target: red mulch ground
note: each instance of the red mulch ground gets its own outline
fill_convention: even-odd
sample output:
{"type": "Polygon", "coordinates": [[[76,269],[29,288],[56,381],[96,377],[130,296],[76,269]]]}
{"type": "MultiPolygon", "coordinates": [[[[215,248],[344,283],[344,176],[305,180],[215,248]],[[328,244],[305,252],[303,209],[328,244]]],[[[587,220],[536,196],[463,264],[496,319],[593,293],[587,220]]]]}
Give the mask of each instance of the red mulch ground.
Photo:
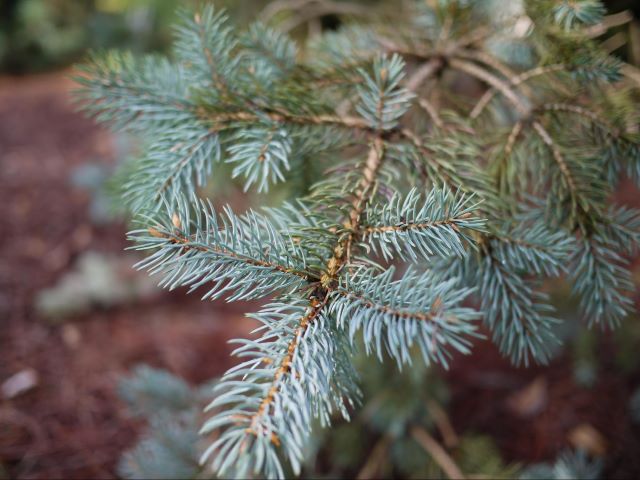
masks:
{"type": "Polygon", "coordinates": [[[201,382],[221,373],[229,366],[229,348],[225,341],[246,331],[247,326],[241,312],[221,303],[213,306],[183,292],[167,293],[142,305],[108,311],[95,311],[61,327],[52,326],[36,316],[32,308],[34,294],[42,288],[51,286],[73,263],[78,254],[87,248],[107,252],[120,252],[125,246],[125,225],[118,223],[99,228],[90,223],[87,212],[88,194],[69,185],[69,175],[73,168],[88,161],[103,163],[114,162],[112,140],[109,134],[85,119],[70,106],[68,92],[72,85],[62,74],[0,81],[0,381],[25,368],[34,368],[40,379],[37,388],[13,400],[0,403],[0,463],[12,478],[111,478],[121,451],[135,441],[136,429],[116,397],[114,387],[119,376],[140,362],[167,368],[193,382],[201,382]]]}
{"type": "MultiPolygon", "coordinates": [[[[115,253],[125,248],[125,225],[93,226],[87,215],[88,194],[69,186],[69,172],[86,161],[115,162],[111,136],[70,108],[68,90],[73,85],[60,74],[24,79],[0,79],[0,382],[24,368],[32,368],[39,374],[39,385],[32,391],[0,405],[0,468],[0,478],[112,478],[121,451],[135,442],[137,427],[127,416],[114,391],[118,377],[140,362],[167,368],[196,384],[222,372],[229,364],[227,340],[248,330],[240,311],[220,302],[212,305],[178,291],[132,307],[90,313],[62,326],[53,326],[36,317],[32,308],[33,296],[39,290],[53,284],[72,264],[79,253],[88,248],[115,253]]],[[[567,433],[580,424],[589,423],[605,437],[608,456],[607,473],[610,478],[637,478],[640,474],[640,431],[629,423],[627,403],[632,387],[640,384],[640,378],[623,377],[610,364],[611,352],[605,347],[601,352],[603,373],[592,390],[574,384],[569,363],[560,359],[549,368],[513,369],[486,343],[472,356],[458,361],[449,376],[453,396],[450,415],[457,430],[492,434],[508,460],[533,461],[552,458],[568,444],[567,433]],[[547,401],[540,411],[526,419],[512,412],[507,399],[538,377],[546,379],[547,401]]]]}
{"type": "Polygon", "coordinates": [[[590,425],[603,436],[606,459],[604,478],[623,479],[639,478],[640,474],[640,426],[631,422],[628,405],[630,395],[640,384],[640,372],[625,377],[611,361],[614,355],[612,341],[606,339],[599,354],[600,370],[597,382],[589,389],[574,382],[572,366],[567,357],[560,357],[545,367],[515,368],[506,363],[494,348],[477,348],[471,356],[456,359],[453,370],[446,376],[453,394],[449,414],[457,431],[472,431],[492,435],[507,461],[530,463],[554,459],[561,451],[572,446],[569,438],[572,431],[581,425],[590,425]],[[515,412],[510,404],[516,392],[521,392],[536,381],[546,384],[546,399],[538,411],[529,415],[515,412]]]}

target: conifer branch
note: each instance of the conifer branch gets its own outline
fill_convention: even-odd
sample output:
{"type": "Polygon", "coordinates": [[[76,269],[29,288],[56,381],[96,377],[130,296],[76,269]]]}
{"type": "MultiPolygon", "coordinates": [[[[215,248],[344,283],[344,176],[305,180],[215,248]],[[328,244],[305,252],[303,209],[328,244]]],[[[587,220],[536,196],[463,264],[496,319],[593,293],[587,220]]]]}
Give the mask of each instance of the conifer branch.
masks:
{"type": "MultiPolygon", "coordinates": [[[[640,139],[627,127],[634,112],[614,107],[636,103],[623,87],[614,92],[604,84],[620,80],[620,64],[594,42],[583,44],[589,30],[581,27],[602,20],[598,1],[563,2],[554,9],[526,9],[535,26],[519,36],[515,17],[494,21],[484,2],[463,2],[451,9],[447,2],[418,2],[399,25],[350,25],[314,37],[303,53],[289,37],[258,22],[240,34],[223,12],[206,6],[198,15],[186,11],[178,28],[175,54],[171,60],[115,54],[93,57],[81,82],[85,108],[102,121],[139,136],[142,156],[127,163],[121,172],[124,195],[142,226],[129,236],[148,255],[138,266],[163,275],[163,287],[206,288],[204,297],[237,300],[274,298],[252,317],[260,324],[255,337],[237,340],[239,363],[220,380],[202,432],[213,436],[203,456],[219,476],[283,478],[285,461],[299,474],[306,443],[315,420],[327,426],[336,410],[346,418],[360,397],[353,359],[353,342],[361,339],[366,353],[390,357],[402,367],[420,356],[426,365],[448,366],[454,353],[469,353],[481,319],[500,352],[517,364],[548,361],[554,349],[556,318],[540,286],[543,279],[567,273],[583,310],[593,323],[615,327],[631,309],[633,284],[625,255],[636,252],[640,243],[640,215],[636,210],[609,207],[610,195],[625,172],[640,183],[640,139]],[[243,177],[245,186],[263,192],[276,182],[288,182],[286,190],[311,193],[281,207],[237,215],[227,208],[221,214],[195,196],[214,172],[214,164],[231,164],[231,177],[243,177]],[[446,68],[478,81],[486,90],[469,113],[462,83],[445,74],[432,83],[428,98],[416,98],[426,81],[446,68]],[[508,106],[480,123],[479,116],[498,94],[508,106]],[[478,296],[478,310],[463,306],[470,295],[478,296]],[[564,115],[575,117],[579,128],[562,120],[564,115]]],[[[313,10],[292,16],[290,28],[335,2],[280,1],[276,10],[313,4],[313,10]]],[[[453,477],[458,473],[439,452],[442,468],[453,477]]]]}
{"type": "Polygon", "coordinates": [[[509,134],[503,151],[496,168],[498,181],[501,188],[504,190],[506,182],[505,177],[509,162],[517,143],[523,132],[525,124],[522,120],[518,120],[513,126],[509,134]]]}
{"type": "MultiPolygon", "coordinates": [[[[280,383],[284,375],[290,374],[290,370],[293,359],[296,354],[300,340],[325,306],[327,302],[327,298],[320,301],[312,297],[308,311],[301,317],[289,343],[288,343],[286,352],[275,373],[273,379],[265,397],[261,400],[258,408],[256,412],[251,418],[248,433],[257,436],[264,434],[259,429],[260,418],[266,415],[271,415],[272,404],[280,388],[280,383]]],[[[277,432],[270,432],[270,440],[276,446],[280,446],[281,443],[277,432]]]]}
{"type": "MultiPolygon", "coordinates": [[[[426,322],[434,322],[436,318],[437,312],[427,311],[426,312],[397,309],[392,308],[386,305],[375,303],[363,295],[347,290],[335,289],[331,291],[349,300],[354,300],[361,304],[364,308],[376,311],[389,316],[407,320],[414,319],[426,322]]],[[[438,307],[436,304],[432,305],[432,310],[438,307]]]]}
{"type": "MultiPolygon", "coordinates": [[[[368,154],[359,184],[352,201],[349,216],[350,230],[348,234],[340,239],[334,250],[333,256],[326,261],[326,269],[315,289],[310,293],[302,315],[298,316],[290,325],[286,343],[272,347],[273,354],[281,348],[275,370],[271,370],[269,383],[261,388],[262,395],[256,399],[251,400],[250,405],[257,405],[253,414],[242,413],[241,423],[244,429],[240,442],[247,448],[246,434],[256,438],[257,442],[251,444],[253,448],[267,449],[263,442],[263,438],[274,447],[284,446],[289,449],[287,456],[297,470],[301,459],[301,447],[291,440],[282,438],[282,432],[296,428],[292,423],[294,418],[282,417],[282,407],[274,402],[284,402],[289,395],[288,390],[290,383],[300,381],[293,376],[300,370],[291,367],[301,357],[300,348],[306,344],[303,339],[318,329],[316,322],[320,320],[326,325],[323,312],[330,299],[330,292],[343,264],[348,261],[352,240],[359,227],[360,216],[370,194],[383,158],[383,143],[381,137],[377,137],[373,142],[368,154]],[[275,428],[280,421],[285,423],[275,428]]],[[[227,413],[220,417],[214,417],[204,427],[207,432],[232,419],[227,413]]],[[[273,463],[267,470],[268,474],[281,476],[281,467],[274,458],[273,463]]],[[[220,442],[215,442],[202,458],[205,459],[216,450],[223,447],[220,442]]],[[[213,464],[221,471],[225,471],[225,466],[220,459],[221,449],[213,464]]],[[[212,408],[227,401],[223,395],[212,403],[212,408]]],[[[335,374],[332,370],[324,373],[329,378],[335,374]]],[[[256,460],[259,464],[256,468],[263,469],[262,460],[256,460]]],[[[237,369],[232,369],[229,374],[238,374],[237,369]]],[[[226,442],[231,442],[231,437],[223,436],[226,442]]],[[[297,438],[304,432],[297,432],[297,438]]],[[[230,436],[234,430],[228,430],[230,436]]],[[[333,370],[334,367],[324,366],[333,370]]],[[[269,339],[269,332],[265,339],[269,339]]]]}
{"type": "Polygon", "coordinates": [[[401,365],[410,362],[410,350],[413,345],[417,345],[426,364],[439,363],[446,368],[451,354],[450,349],[463,353],[469,353],[470,338],[477,336],[474,320],[478,318],[478,311],[458,306],[473,290],[456,287],[456,280],[446,280],[430,272],[420,274],[410,270],[404,273],[401,279],[393,281],[395,269],[391,268],[379,274],[372,270],[362,267],[346,273],[331,292],[332,299],[328,306],[330,312],[335,313],[340,325],[347,327],[351,338],[362,332],[367,353],[375,352],[380,359],[385,351],[401,365]]]}
{"type": "Polygon", "coordinates": [[[195,217],[191,218],[190,208],[185,201],[179,201],[180,209],[176,212],[167,211],[166,215],[151,223],[152,227],[130,232],[129,239],[139,243],[135,248],[139,250],[156,250],[153,254],[140,262],[136,267],[147,269],[152,273],[160,273],[166,275],[160,284],[172,289],[181,286],[189,286],[192,291],[207,283],[213,283],[203,298],[216,298],[228,293],[231,300],[258,298],[283,290],[302,287],[314,279],[314,274],[308,271],[304,252],[287,235],[277,231],[266,217],[253,213],[238,217],[227,209],[224,216],[218,216],[209,202],[195,202],[195,217]]]}
{"type": "Polygon", "coordinates": [[[447,256],[451,253],[461,256],[466,255],[465,243],[474,244],[469,234],[473,231],[484,232],[485,221],[473,215],[478,206],[463,195],[453,194],[447,189],[443,189],[433,189],[425,199],[414,189],[402,198],[396,194],[387,205],[369,210],[362,231],[363,241],[367,242],[377,253],[378,249],[387,260],[398,256],[402,258],[408,257],[415,261],[420,256],[427,259],[433,255],[447,256]]]}
{"type": "MultiPolygon", "coordinates": [[[[490,73],[472,64],[454,59],[450,61],[450,65],[473,76],[486,82],[505,96],[521,115],[526,117],[530,114],[530,109],[515,93],[508,84],[504,82],[490,73]]],[[[562,175],[571,194],[573,207],[575,209],[578,204],[578,189],[572,173],[560,150],[549,133],[538,120],[533,120],[532,125],[535,131],[549,149],[562,175]]],[[[473,118],[473,113],[469,115],[473,118]]]]}
{"type": "Polygon", "coordinates": [[[555,102],[557,103],[546,103],[535,109],[537,110],[547,112],[560,112],[571,113],[587,119],[599,127],[607,131],[612,137],[619,137],[621,134],[620,130],[609,124],[602,116],[595,112],[586,108],[577,105],[555,102]]]}
{"type": "Polygon", "coordinates": [[[236,123],[252,123],[259,122],[267,118],[273,122],[284,123],[290,123],[302,125],[333,125],[353,129],[366,131],[371,129],[370,125],[364,120],[357,117],[345,117],[334,115],[300,115],[284,112],[261,112],[260,114],[249,112],[232,112],[216,113],[201,112],[201,117],[218,127],[236,123]]]}
{"type": "Polygon", "coordinates": [[[490,253],[484,257],[481,269],[477,272],[478,277],[482,278],[480,292],[485,320],[492,332],[492,336],[502,353],[508,355],[516,365],[528,365],[531,357],[539,363],[547,363],[551,346],[557,343],[552,328],[557,321],[549,315],[554,309],[546,304],[547,296],[535,291],[519,276],[505,267],[501,261],[494,254],[490,253]]]}
{"type": "MultiPolygon", "coordinates": [[[[202,16],[197,13],[194,16],[194,22],[197,27],[197,33],[200,47],[205,57],[206,63],[210,71],[211,79],[214,87],[218,89],[222,94],[223,98],[230,96],[230,92],[226,82],[220,74],[217,69],[216,63],[214,59],[214,55],[208,45],[209,43],[206,37],[207,35],[207,29],[202,20],[202,16]]],[[[223,18],[221,13],[219,13],[214,17],[213,22],[217,22],[218,20],[223,18]]]]}
{"type": "Polygon", "coordinates": [[[540,122],[536,120],[532,124],[535,131],[540,137],[544,143],[549,149],[555,162],[556,162],[561,173],[566,182],[571,194],[573,202],[577,202],[578,192],[575,180],[561,152],[549,133],[540,122]]]}
{"type": "Polygon", "coordinates": [[[282,266],[272,262],[263,261],[241,256],[229,250],[199,243],[196,238],[188,238],[177,233],[170,233],[162,232],[153,228],[149,228],[147,232],[154,237],[164,239],[170,244],[182,246],[182,251],[187,252],[193,250],[200,252],[213,254],[244,262],[253,266],[262,267],[297,276],[305,280],[314,279],[310,274],[282,266]]]}
{"type": "MultiPolygon", "coordinates": [[[[342,265],[349,257],[353,233],[359,228],[359,221],[363,206],[370,191],[383,158],[382,145],[382,140],[378,137],[370,148],[362,175],[362,179],[353,199],[351,212],[349,218],[351,233],[336,246],[334,255],[327,262],[327,272],[322,276],[321,285],[322,291],[313,292],[309,300],[309,306],[306,314],[301,317],[292,339],[288,344],[286,354],[275,374],[271,386],[266,395],[261,401],[257,412],[251,421],[251,433],[257,434],[254,425],[259,417],[269,414],[269,409],[279,388],[279,384],[283,376],[289,373],[289,367],[299,344],[299,340],[318,316],[329,300],[328,292],[342,265]]],[[[277,433],[272,431],[274,444],[278,445],[277,433]]]]}

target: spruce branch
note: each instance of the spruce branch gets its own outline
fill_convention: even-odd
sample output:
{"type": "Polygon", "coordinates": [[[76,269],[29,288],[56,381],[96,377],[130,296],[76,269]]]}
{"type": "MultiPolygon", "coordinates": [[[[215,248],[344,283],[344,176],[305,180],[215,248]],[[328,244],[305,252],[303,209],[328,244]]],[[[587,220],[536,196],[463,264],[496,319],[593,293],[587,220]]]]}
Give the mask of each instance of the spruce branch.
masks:
{"type": "Polygon", "coordinates": [[[136,267],[165,275],[160,285],[173,289],[182,286],[189,286],[192,291],[205,284],[213,284],[203,297],[213,299],[229,293],[229,300],[260,298],[275,292],[301,288],[314,274],[307,271],[305,253],[288,235],[276,230],[265,216],[252,212],[240,217],[236,215],[227,208],[223,215],[218,215],[209,202],[194,201],[195,215],[192,219],[190,206],[183,199],[179,212],[168,212],[159,220],[143,220],[150,225],[147,229],[134,230],[129,235],[129,239],[139,244],[135,248],[139,250],[155,250],[155,252],[140,262],[136,267]]]}
{"type": "MultiPolygon", "coordinates": [[[[640,142],[632,128],[634,98],[624,88],[615,93],[609,84],[621,80],[620,63],[606,54],[583,26],[598,19],[598,1],[555,2],[546,1],[494,19],[484,2],[419,2],[404,12],[389,12],[402,20],[398,25],[368,22],[313,37],[304,52],[285,34],[258,23],[239,33],[221,10],[182,13],[173,60],[114,53],[92,57],[81,82],[84,105],[96,118],[140,137],[142,154],[124,167],[124,195],[142,225],[129,236],[148,256],[138,266],[163,276],[164,287],[204,288],[204,297],[238,300],[270,297],[272,301],[252,317],[261,325],[250,339],[239,340],[235,354],[242,360],[221,379],[203,431],[211,442],[202,460],[211,464],[218,475],[284,477],[287,463],[300,473],[306,444],[315,420],[328,425],[334,412],[348,417],[360,397],[353,365],[354,345],[361,342],[366,353],[392,357],[401,367],[421,356],[424,363],[448,366],[454,353],[469,353],[480,319],[502,353],[517,364],[548,361],[554,348],[556,320],[540,282],[566,273],[591,323],[615,326],[631,308],[632,283],[626,256],[635,253],[640,242],[640,213],[610,204],[610,195],[625,173],[640,180],[640,142]],[[244,178],[245,188],[263,192],[286,181],[303,196],[279,207],[237,215],[227,207],[221,213],[195,195],[211,176],[226,172],[216,164],[231,164],[231,177],[244,178]],[[466,91],[464,79],[472,78],[485,92],[480,95],[466,91]],[[477,310],[463,305],[471,297],[477,298],[477,310]]],[[[310,17],[336,2],[281,0],[271,13],[310,4],[310,17]]],[[[306,20],[307,12],[299,12],[285,28],[306,20]]]]}
{"type": "Polygon", "coordinates": [[[509,356],[516,365],[528,365],[532,359],[539,363],[545,363],[549,360],[550,348],[558,342],[553,332],[553,327],[557,320],[552,317],[553,308],[547,304],[548,296],[536,291],[520,276],[504,266],[497,256],[489,253],[477,265],[476,279],[480,286],[480,294],[485,321],[492,333],[493,338],[502,353],[509,356]]]}
{"type": "Polygon", "coordinates": [[[199,81],[212,86],[222,102],[229,102],[233,96],[242,98],[241,93],[232,87],[231,83],[236,75],[240,59],[232,54],[238,43],[228,22],[228,18],[223,10],[215,11],[213,7],[209,5],[200,12],[195,14],[188,9],[181,12],[182,22],[178,25],[175,46],[176,53],[182,60],[190,65],[190,70],[197,74],[199,81]]]}
{"type": "Polygon", "coordinates": [[[83,110],[93,117],[117,130],[127,130],[146,136],[159,129],[170,129],[184,121],[192,120],[192,104],[186,99],[187,83],[187,72],[182,68],[177,68],[165,59],[150,56],[141,60],[136,58],[131,53],[109,52],[103,55],[92,54],[85,65],[79,67],[80,75],[75,77],[81,88],[76,91],[77,98],[83,110]]]}
{"type": "Polygon", "coordinates": [[[493,254],[497,256],[501,263],[510,265],[515,269],[524,272],[532,272],[537,275],[557,276],[566,270],[566,265],[563,263],[571,252],[573,245],[573,239],[564,232],[552,232],[542,221],[532,224],[524,224],[509,232],[502,232],[496,237],[496,241],[492,247],[493,254]]]}
{"type": "Polygon", "coordinates": [[[571,195],[572,210],[573,212],[577,208],[578,196],[576,181],[563,155],[558,147],[549,133],[539,121],[534,121],[532,125],[534,129],[551,152],[553,160],[555,161],[560,171],[564,181],[571,195]]]}
{"type": "Polygon", "coordinates": [[[340,371],[349,365],[340,359],[346,346],[325,314],[325,301],[317,300],[309,307],[307,299],[286,299],[286,301],[269,305],[253,317],[263,325],[258,330],[265,333],[257,340],[238,340],[239,346],[235,351],[235,355],[248,359],[227,372],[216,389],[220,393],[207,409],[222,409],[203,424],[202,433],[219,432],[219,436],[202,455],[201,463],[212,458],[212,466],[219,474],[241,477],[263,473],[268,478],[285,477],[277,450],[281,449],[296,473],[300,471],[303,454],[304,441],[309,434],[313,418],[319,418],[326,425],[330,420],[330,413],[337,408],[348,418],[346,406],[356,402],[359,394],[353,383],[354,375],[352,371],[340,371]]]}
{"type": "Polygon", "coordinates": [[[342,127],[349,129],[366,131],[371,129],[370,125],[364,120],[356,117],[343,117],[336,115],[325,114],[309,115],[302,115],[283,111],[273,112],[262,112],[258,113],[239,111],[240,112],[218,113],[219,112],[210,113],[203,111],[199,113],[203,119],[212,123],[212,125],[219,127],[225,127],[244,123],[251,124],[266,120],[283,124],[306,125],[326,125],[342,127]]]}
{"type": "MultiPolygon", "coordinates": [[[[338,242],[317,287],[303,303],[277,304],[279,321],[284,308],[295,308],[296,314],[288,317],[288,322],[278,321],[278,326],[284,330],[280,335],[274,324],[263,316],[255,317],[270,327],[259,342],[242,341],[246,347],[238,350],[239,355],[248,347],[259,352],[247,354],[256,358],[247,371],[246,364],[230,369],[221,385],[236,389],[219,397],[211,404],[211,408],[231,403],[235,406],[210,419],[202,429],[206,432],[228,427],[204,454],[201,460],[205,461],[215,453],[212,468],[221,473],[232,471],[241,476],[251,473],[265,472],[268,477],[283,477],[283,471],[274,448],[282,447],[295,471],[299,473],[304,440],[310,433],[311,418],[319,417],[327,424],[333,401],[341,402],[346,392],[340,391],[334,396],[329,390],[332,375],[342,362],[335,362],[335,348],[329,348],[326,330],[331,328],[324,312],[329,300],[328,292],[344,263],[349,259],[353,236],[358,228],[359,220],[383,157],[383,145],[379,136],[371,146],[358,188],[354,195],[349,219],[351,231],[338,242]],[[259,367],[266,357],[270,366],[268,373],[259,367]],[[259,389],[257,395],[247,396],[245,391],[259,389]],[[257,376],[261,383],[251,382],[249,374],[257,376]],[[316,375],[309,372],[309,362],[317,369],[316,375]],[[273,341],[276,334],[282,341],[273,341]],[[323,335],[322,340],[314,335],[323,335]]],[[[340,403],[344,416],[347,409],[340,403]]],[[[350,378],[343,374],[336,378],[350,378]]]]}
{"type": "Polygon", "coordinates": [[[574,292],[579,295],[582,309],[591,323],[612,328],[617,327],[621,321],[633,308],[633,301],[630,295],[634,288],[634,284],[627,266],[629,261],[622,255],[636,253],[640,238],[640,215],[636,210],[621,208],[610,208],[605,219],[595,227],[595,233],[579,240],[571,261],[571,275],[574,280],[574,292]]]}
{"type": "Polygon", "coordinates": [[[253,23],[246,34],[242,35],[240,40],[242,47],[241,61],[247,71],[253,73],[257,82],[266,87],[276,85],[278,81],[285,79],[296,69],[298,51],[295,43],[285,35],[278,31],[267,27],[261,23],[253,23]]]}
{"type": "Polygon", "coordinates": [[[412,189],[406,196],[394,195],[388,204],[369,209],[362,230],[363,239],[377,254],[378,250],[385,259],[400,258],[409,258],[415,261],[420,257],[427,259],[433,255],[448,255],[452,252],[463,257],[466,253],[465,243],[474,244],[470,235],[472,231],[484,231],[485,221],[472,215],[478,205],[463,195],[453,194],[447,189],[433,189],[427,197],[423,199],[416,189],[412,189]]]}
{"type": "Polygon", "coordinates": [[[399,55],[394,55],[390,59],[380,56],[375,58],[373,65],[373,76],[369,75],[365,70],[359,70],[366,82],[362,85],[357,85],[361,103],[357,105],[356,109],[374,130],[389,130],[397,125],[397,121],[406,111],[410,106],[410,102],[414,96],[408,89],[399,86],[404,74],[404,62],[399,55]]]}
{"type": "Polygon", "coordinates": [[[219,162],[222,154],[218,129],[207,129],[194,122],[184,122],[180,127],[158,136],[155,141],[148,149],[147,154],[133,166],[129,181],[124,185],[123,197],[133,211],[138,212],[160,208],[163,198],[178,198],[182,192],[189,192],[205,185],[213,169],[213,164],[219,162]]]}
{"type": "Polygon", "coordinates": [[[282,170],[290,170],[289,158],[292,146],[292,141],[287,131],[275,125],[267,130],[257,128],[241,132],[237,138],[237,142],[227,149],[231,156],[227,159],[227,163],[238,164],[233,168],[232,178],[242,175],[246,177],[244,189],[248,190],[254,182],[258,184],[258,192],[267,192],[270,184],[286,181],[282,170]]]}
{"type": "Polygon", "coordinates": [[[472,321],[478,318],[478,312],[472,309],[457,306],[472,292],[468,289],[455,287],[456,280],[442,280],[431,273],[418,274],[411,271],[405,272],[400,280],[393,281],[394,268],[379,274],[369,269],[359,269],[344,276],[338,286],[332,290],[332,300],[329,305],[330,312],[335,313],[339,325],[348,326],[350,337],[354,338],[357,332],[362,331],[366,351],[376,353],[381,360],[385,351],[400,364],[411,363],[411,347],[417,346],[426,364],[437,363],[447,367],[451,349],[467,354],[471,345],[468,337],[477,336],[476,327],[472,321]]]}
{"type": "Polygon", "coordinates": [[[574,291],[580,298],[581,306],[591,324],[605,325],[615,329],[623,318],[632,310],[633,302],[629,295],[634,288],[630,273],[625,267],[627,262],[615,249],[617,245],[611,243],[598,235],[578,241],[578,246],[572,259],[572,276],[574,280],[574,291]]]}
{"type": "Polygon", "coordinates": [[[565,30],[570,30],[577,24],[593,25],[598,23],[603,19],[606,9],[599,0],[563,0],[553,8],[552,12],[555,22],[562,25],[565,30]]]}

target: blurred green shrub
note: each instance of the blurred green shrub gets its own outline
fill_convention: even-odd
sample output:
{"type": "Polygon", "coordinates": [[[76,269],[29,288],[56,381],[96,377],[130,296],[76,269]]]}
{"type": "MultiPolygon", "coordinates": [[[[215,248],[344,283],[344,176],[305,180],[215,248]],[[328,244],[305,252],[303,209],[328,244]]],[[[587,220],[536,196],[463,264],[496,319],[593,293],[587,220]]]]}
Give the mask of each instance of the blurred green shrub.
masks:
{"type": "MultiPolygon", "coordinates": [[[[61,67],[77,61],[88,49],[102,49],[115,48],[143,52],[166,50],[170,46],[172,33],[171,26],[174,22],[177,10],[181,7],[187,7],[191,4],[201,4],[211,0],[1,0],[0,5],[0,72],[25,73],[61,67]]],[[[225,9],[238,25],[246,24],[255,19],[270,0],[215,0],[216,7],[225,9]]],[[[368,4],[381,0],[352,0],[368,4]]]]}
{"type": "Polygon", "coordinates": [[[96,49],[117,47],[138,51],[164,50],[169,44],[171,39],[171,24],[178,6],[188,4],[192,0],[6,0],[0,7],[0,71],[19,73],[49,69],[65,65],[74,61],[88,49],[96,49]]]}

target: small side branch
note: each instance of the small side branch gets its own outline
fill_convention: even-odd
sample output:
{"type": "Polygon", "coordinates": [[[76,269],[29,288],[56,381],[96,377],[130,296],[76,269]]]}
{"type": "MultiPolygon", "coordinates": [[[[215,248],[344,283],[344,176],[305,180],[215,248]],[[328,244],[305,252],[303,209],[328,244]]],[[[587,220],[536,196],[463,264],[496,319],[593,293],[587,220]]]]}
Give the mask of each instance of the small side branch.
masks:
{"type": "Polygon", "coordinates": [[[171,234],[159,231],[155,228],[151,227],[147,229],[151,236],[164,239],[170,243],[176,245],[180,245],[185,251],[194,250],[205,253],[209,253],[216,255],[233,259],[253,266],[267,268],[276,271],[296,276],[304,280],[310,281],[314,279],[307,273],[292,269],[285,266],[240,255],[227,249],[194,242],[191,238],[176,234],[171,234]]]}
{"type": "Polygon", "coordinates": [[[577,189],[575,181],[571,172],[562,154],[557,146],[548,132],[539,121],[534,121],[532,125],[534,129],[551,152],[553,157],[566,181],[571,193],[574,198],[577,196],[577,189]]]}
{"type": "Polygon", "coordinates": [[[200,111],[200,116],[216,125],[226,124],[234,122],[256,122],[262,120],[265,116],[274,122],[285,123],[291,123],[305,125],[332,125],[341,126],[347,128],[365,131],[370,130],[369,124],[363,119],[356,117],[345,117],[334,115],[298,115],[282,112],[272,112],[261,115],[249,112],[212,113],[204,111],[200,111]]]}
{"type": "Polygon", "coordinates": [[[583,107],[576,105],[561,103],[547,103],[536,109],[537,110],[549,112],[563,112],[575,114],[589,120],[601,128],[608,131],[613,136],[618,138],[621,134],[620,130],[611,125],[597,113],[583,107]]]}
{"type": "Polygon", "coordinates": [[[444,123],[437,110],[428,100],[424,98],[418,99],[418,104],[430,117],[433,121],[437,128],[444,128],[444,123]]]}
{"type": "Polygon", "coordinates": [[[362,234],[365,235],[380,233],[403,232],[414,230],[423,230],[431,228],[435,228],[445,226],[450,226],[457,230],[458,228],[456,224],[462,221],[467,220],[472,216],[469,212],[463,216],[458,218],[451,218],[444,220],[419,223],[413,223],[409,222],[396,225],[374,225],[368,226],[362,229],[362,234]]]}
{"type": "MultiPolygon", "coordinates": [[[[334,250],[333,256],[327,260],[327,272],[324,273],[318,286],[309,298],[308,312],[301,318],[278,369],[275,374],[270,387],[266,395],[261,401],[257,411],[252,418],[248,433],[259,435],[258,426],[260,417],[264,415],[270,415],[270,408],[281,386],[285,375],[289,374],[291,365],[299,345],[301,337],[318,316],[326,305],[329,298],[328,292],[341,267],[349,259],[349,250],[355,233],[359,227],[360,217],[383,158],[383,140],[378,136],[374,141],[370,149],[364,169],[361,181],[352,204],[353,205],[349,218],[351,230],[348,236],[340,241],[334,250]]],[[[271,440],[277,447],[280,443],[278,437],[274,434],[271,440]]]]}
{"type": "MultiPolygon", "coordinates": [[[[257,436],[261,433],[258,427],[260,417],[264,415],[269,415],[271,406],[279,389],[284,376],[290,372],[290,368],[297,350],[300,340],[308,328],[320,313],[326,304],[327,298],[321,301],[312,296],[309,310],[301,319],[288,346],[287,351],[281,362],[279,367],[276,372],[266,396],[262,399],[256,413],[252,417],[250,426],[247,432],[257,436]]],[[[280,440],[276,434],[272,433],[271,441],[278,447],[280,444],[280,440]]]]}
{"type": "Polygon", "coordinates": [[[515,145],[521,134],[523,130],[524,125],[522,121],[517,121],[513,127],[510,133],[505,146],[505,157],[508,158],[510,157],[515,147],[515,145]]]}
{"type": "MultiPolygon", "coordinates": [[[[365,297],[356,293],[338,289],[333,292],[347,298],[359,301],[365,308],[378,311],[398,318],[409,319],[414,319],[429,322],[434,322],[437,313],[429,312],[420,312],[396,309],[383,305],[377,304],[365,297]]],[[[434,304],[434,308],[439,306],[434,304]]]]}
{"type": "Polygon", "coordinates": [[[432,165],[449,187],[453,189],[462,188],[453,181],[450,174],[446,172],[446,168],[439,162],[437,157],[419,137],[415,132],[407,128],[404,128],[399,132],[402,137],[406,139],[424,154],[425,158],[431,160],[432,165]]]}
{"type": "Polygon", "coordinates": [[[198,28],[198,34],[200,41],[206,60],[206,61],[211,73],[211,78],[214,86],[221,92],[224,97],[229,98],[230,94],[226,81],[221,77],[217,70],[214,57],[211,51],[208,47],[208,43],[205,37],[206,33],[204,25],[202,23],[200,15],[196,13],[194,20],[198,28]]]}
{"type": "Polygon", "coordinates": [[[521,135],[523,131],[524,126],[524,122],[520,120],[515,123],[507,139],[503,153],[502,157],[500,158],[499,163],[497,167],[497,175],[499,180],[503,179],[502,178],[502,173],[508,163],[509,159],[510,159],[516,144],[521,135]]]}

